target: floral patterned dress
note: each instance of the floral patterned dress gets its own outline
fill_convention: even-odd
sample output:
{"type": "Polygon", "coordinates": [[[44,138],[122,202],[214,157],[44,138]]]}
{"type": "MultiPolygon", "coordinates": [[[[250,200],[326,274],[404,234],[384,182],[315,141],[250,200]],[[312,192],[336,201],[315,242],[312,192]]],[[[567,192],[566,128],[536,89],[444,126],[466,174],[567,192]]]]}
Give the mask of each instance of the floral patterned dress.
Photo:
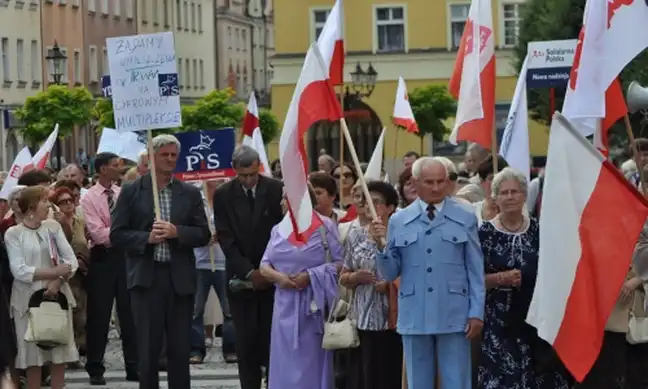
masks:
{"type": "Polygon", "coordinates": [[[486,274],[518,269],[522,272],[522,282],[520,288],[500,288],[488,290],[486,297],[483,339],[478,364],[478,389],[566,389],[570,386],[568,379],[562,371],[549,371],[538,375],[535,371],[533,348],[537,338],[535,330],[525,322],[528,309],[532,297],[536,279],[539,243],[539,228],[536,219],[531,219],[526,230],[518,233],[505,232],[494,226],[493,221],[485,221],[478,230],[484,256],[486,274]]]}

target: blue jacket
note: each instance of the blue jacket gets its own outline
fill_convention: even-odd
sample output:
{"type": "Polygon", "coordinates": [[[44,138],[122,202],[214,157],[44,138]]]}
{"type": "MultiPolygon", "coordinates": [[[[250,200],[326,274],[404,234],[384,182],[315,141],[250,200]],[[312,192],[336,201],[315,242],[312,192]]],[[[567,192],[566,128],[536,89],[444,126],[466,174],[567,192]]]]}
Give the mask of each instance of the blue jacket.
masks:
{"type": "Polygon", "coordinates": [[[387,246],[377,259],[380,273],[387,280],[392,281],[400,277],[399,306],[397,329],[401,335],[428,335],[465,332],[468,317],[483,320],[485,293],[485,278],[483,256],[477,232],[477,217],[449,197],[436,210],[435,217],[431,222],[426,211],[428,205],[419,199],[406,208],[393,215],[390,219],[388,227],[387,246]]]}

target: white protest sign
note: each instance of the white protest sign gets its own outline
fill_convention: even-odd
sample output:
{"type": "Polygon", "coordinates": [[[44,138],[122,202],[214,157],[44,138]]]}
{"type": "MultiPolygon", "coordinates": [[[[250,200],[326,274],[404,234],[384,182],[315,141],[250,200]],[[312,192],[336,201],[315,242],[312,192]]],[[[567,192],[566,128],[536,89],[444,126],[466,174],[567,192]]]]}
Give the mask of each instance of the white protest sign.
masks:
{"type": "Polygon", "coordinates": [[[104,152],[108,152],[113,153],[122,158],[137,162],[139,158],[139,154],[144,150],[146,150],[146,138],[142,138],[136,132],[120,132],[110,128],[103,128],[97,151],[97,154],[104,152]]]}
{"type": "Polygon", "coordinates": [[[173,35],[170,31],[161,33],[110,38],[106,38],[115,124],[118,131],[133,131],[181,127],[181,112],[176,59],[173,35]]]}

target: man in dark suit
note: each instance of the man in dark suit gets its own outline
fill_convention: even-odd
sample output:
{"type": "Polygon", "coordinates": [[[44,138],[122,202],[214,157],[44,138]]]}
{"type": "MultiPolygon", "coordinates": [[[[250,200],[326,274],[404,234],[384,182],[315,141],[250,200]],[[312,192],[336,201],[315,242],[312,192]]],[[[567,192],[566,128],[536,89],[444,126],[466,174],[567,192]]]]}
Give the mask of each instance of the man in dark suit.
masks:
{"type": "Polygon", "coordinates": [[[236,178],[218,188],[213,196],[214,218],[218,239],[226,258],[226,271],[229,283],[228,298],[232,317],[236,332],[236,345],[241,389],[259,389],[261,385],[263,365],[268,368],[270,336],[274,291],[273,285],[261,275],[258,268],[268,242],[272,228],[282,220],[283,216],[281,205],[283,191],[281,182],[261,175],[259,155],[255,150],[247,146],[238,146],[233,155],[232,165],[237,174],[236,178]]]}
{"type": "Polygon", "coordinates": [[[178,389],[190,389],[189,355],[190,351],[190,332],[193,309],[193,295],[196,289],[194,248],[206,246],[212,237],[204,211],[202,199],[198,188],[173,178],[173,174],[180,149],[180,143],[173,135],[159,135],[153,139],[155,170],[157,177],[157,185],[153,185],[151,175],[147,174],[124,186],[118,199],[112,217],[112,226],[110,236],[113,245],[126,250],[127,286],[130,292],[132,308],[136,324],[140,354],[140,389],[159,389],[158,366],[163,338],[167,343],[168,377],[169,388],[178,389]],[[157,188],[159,194],[160,218],[156,221],[153,202],[153,191],[157,188]]]}

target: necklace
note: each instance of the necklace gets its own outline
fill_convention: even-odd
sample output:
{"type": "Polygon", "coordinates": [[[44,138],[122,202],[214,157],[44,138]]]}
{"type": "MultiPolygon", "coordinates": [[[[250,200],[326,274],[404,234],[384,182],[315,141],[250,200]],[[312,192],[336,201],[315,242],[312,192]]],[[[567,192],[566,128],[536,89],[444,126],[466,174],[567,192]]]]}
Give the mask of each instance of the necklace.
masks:
{"type": "Polygon", "coordinates": [[[517,232],[521,231],[520,230],[523,226],[525,222],[524,217],[517,226],[518,227],[511,228],[507,227],[504,222],[504,220],[500,218],[499,220],[500,224],[506,231],[514,233],[517,232]]]}

